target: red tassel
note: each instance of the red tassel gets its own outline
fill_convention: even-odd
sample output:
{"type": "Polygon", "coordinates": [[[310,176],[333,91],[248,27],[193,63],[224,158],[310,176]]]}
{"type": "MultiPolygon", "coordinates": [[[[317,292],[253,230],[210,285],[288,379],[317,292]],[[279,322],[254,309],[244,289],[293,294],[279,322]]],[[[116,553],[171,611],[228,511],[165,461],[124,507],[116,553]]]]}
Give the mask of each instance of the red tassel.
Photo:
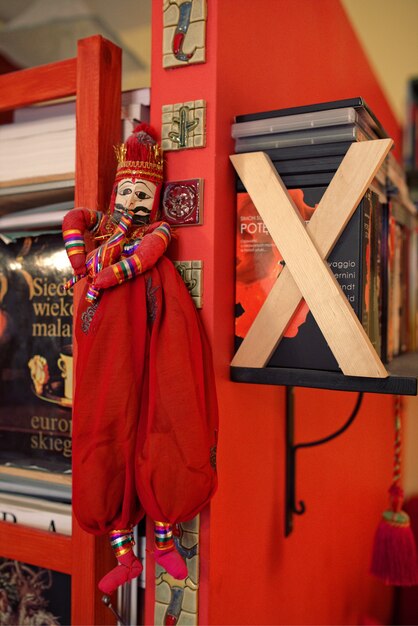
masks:
{"type": "Polygon", "coordinates": [[[392,511],[385,511],[375,535],[371,569],[371,573],[388,585],[409,586],[418,584],[418,566],[415,540],[410,525],[409,516],[403,511],[396,513],[392,511]]]}
{"type": "Polygon", "coordinates": [[[418,564],[415,540],[410,524],[410,518],[402,509],[404,492],[400,486],[401,468],[401,417],[402,407],[401,396],[396,396],[395,401],[395,434],[394,457],[393,482],[389,490],[390,498],[390,509],[384,512],[382,518],[375,535],[371,568],[371,573],[382,580],[386,585],[407,586],[418,585],[418,564]]]}

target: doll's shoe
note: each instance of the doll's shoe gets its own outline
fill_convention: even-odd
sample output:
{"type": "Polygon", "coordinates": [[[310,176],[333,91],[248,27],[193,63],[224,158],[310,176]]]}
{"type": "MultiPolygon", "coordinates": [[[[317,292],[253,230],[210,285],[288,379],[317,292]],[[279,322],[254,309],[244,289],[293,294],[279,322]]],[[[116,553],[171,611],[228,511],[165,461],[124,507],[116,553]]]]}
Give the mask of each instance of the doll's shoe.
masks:
{"type": "Polygon", "coordinates": [[[98,584],[100,591],[109,596],[120,586],[136,578],[141,574],[143,567],[140,561],[135,556],[131,550],[130,552],[118,558],[119,564],[103,577],[98,584]]]}
{"type": "Polygon", "coordinates": [[[165,550],[154,549],[154,556],[156,563],[166,570],[166,572],[178,580],[184,580],[188,575],[187,565],[174,547],[170,550],[165,550]]]}

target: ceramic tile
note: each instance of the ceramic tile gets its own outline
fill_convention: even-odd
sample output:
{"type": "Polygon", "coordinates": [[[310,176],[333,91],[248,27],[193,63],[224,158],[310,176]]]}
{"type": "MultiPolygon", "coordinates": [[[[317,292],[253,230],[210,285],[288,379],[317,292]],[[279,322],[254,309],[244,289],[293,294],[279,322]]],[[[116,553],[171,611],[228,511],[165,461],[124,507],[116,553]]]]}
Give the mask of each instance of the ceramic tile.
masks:
{"type": "Polygon", "coordinates": [[[197,626],[198,620],[199,560],[198,551],[199,529],[200,520],[199,516],[184,525],[180,523],[175,540],[177,549],[186,561],[188,568],[188,576],[185,580],[179,581],[170,576],[160,566],[156,566],[156,578],[154,620],[155,626],[162,626],[168,623],[167,619],[179,626],[197,626]]]}
{"type": "Polygon", "coordinates": [[[202,308],[203,296],[203,262],[199,260],[194,261],[174,261],[174,265],[182,277],[197,308],[202,308]]]}
{"type": "Polygon", "coordinates": [[[172,104],[168,104],[166,105],[162,105],[162,112],[163,114],[168,113],[173,111],[173,106],[172,104]]]}
{"type": "MultiPolygon", "coordinates": [[[[169,0],[164,0],[163,13],[163,19],[164,31],[167,27],[172,26],[176,27],[179,19],[179,9],[178,4],[171,3],[169,0]]],[[[192,10],[193,13],[193,7],[192,10]]]]}
{"type": "Polygon", "coordinates": [[[163,56],[168,54],[172,56],[174,60],[173,65],[178,63],[178,62],[173,53],[172,46],[174,36],[176,28],[175,26],[169,26],[164,28],[163,33],[163,56]]]}
{"type": "Polygon", "coordinates": [[[191,22],[202,20],[207,20],[207,4],[206,0],[196,0],[192,2],[191,18],[191,22]]]}
{"type": "Polygon", "coordinates": [[[162,51],[164,68],[171,68],[184,66],[192,64],[206,62],[206,36],[207,4],[206,0],[163,0],[163,38],[162,51]]]}
{"type": "Polygon", "coordinates": [[[163,149],[168,150],[183,149],[199,147],[204,147],[206,142],[206,130],[205,126],[206,112],[206,103],[202,100],[198,100],[199,106],[196,107],[196,102],[191,101],[184,103],[178,103],[171,105],[164,105],[162,111],[162,129],[163,149]]]}
{"type": "MultiPolygon", "coordinates": [[[[183,52],[186,54],[190,54],[194,55],[197,50],[204,50],[205,35],[206,23],[203,21],[198,21],[190,24],[183,46],[183,52]]],[[[172,51],[169,48],[168,52],[172,51]]]]}
{"type": "Polygon", "coordinates": [[[203,179],[190,179],[188,180],[168,182],[164,184],[162,198],[162,218],[170,224],[176,226],[198,225],[202,223],[203,207],[203,179]]]}

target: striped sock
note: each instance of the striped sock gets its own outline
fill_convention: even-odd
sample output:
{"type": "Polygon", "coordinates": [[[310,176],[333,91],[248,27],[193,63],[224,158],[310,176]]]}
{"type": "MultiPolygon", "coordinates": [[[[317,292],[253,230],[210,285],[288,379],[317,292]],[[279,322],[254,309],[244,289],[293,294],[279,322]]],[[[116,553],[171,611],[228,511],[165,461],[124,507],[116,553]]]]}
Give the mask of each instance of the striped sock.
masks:
{"type": "Polygon", "coordinates": [[[162,522],[155,522],[154,531],[155,529],[155,543],[157,550],[165,551],[172,550],[174,547],[173,532],[171,524],[162,522]]]}

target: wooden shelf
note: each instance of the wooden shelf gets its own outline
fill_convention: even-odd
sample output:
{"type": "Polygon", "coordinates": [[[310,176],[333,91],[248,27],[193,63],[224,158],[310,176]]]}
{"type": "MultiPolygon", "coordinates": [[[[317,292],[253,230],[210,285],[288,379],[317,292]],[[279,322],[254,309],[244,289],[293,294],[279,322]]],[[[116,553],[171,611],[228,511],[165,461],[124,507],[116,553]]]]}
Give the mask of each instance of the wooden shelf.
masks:
{"type": "Polygon", "coordinates": [[[387,367],[390,376],[383,378],[375,378],[348,376],[338,372],[319,370],[296,369],[273,367],[258,368],[244,367],[231,367],[231,380],[235,382],[287,386],[294,386],[344,391],[353,391],[386,394],[417,395],[418,357],[418,351],[395,358],[387,367]]]}
{"type": "Polygon", "coordinates": [[[72,574],[72,539],[68,536],[44,531],[16,524],[12,524],[8,522],[0,522],[0,554],[2,557],[20,561],[45,568],[69,574],[72,574]]]}

